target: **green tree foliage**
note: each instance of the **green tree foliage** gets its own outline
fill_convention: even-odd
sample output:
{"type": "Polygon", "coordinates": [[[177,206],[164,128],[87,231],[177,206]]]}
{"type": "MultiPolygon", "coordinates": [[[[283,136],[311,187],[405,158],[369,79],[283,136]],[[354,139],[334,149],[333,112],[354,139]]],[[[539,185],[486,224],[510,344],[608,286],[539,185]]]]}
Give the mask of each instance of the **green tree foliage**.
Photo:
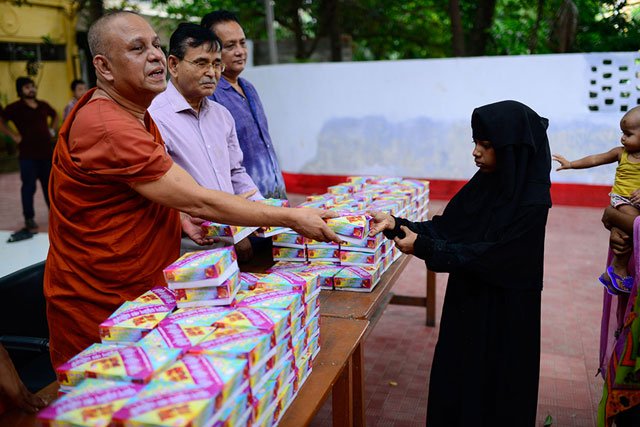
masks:
{"type": "MultiPolygon", "coordinates": [[[[445,57],[456,55],[512,55],[536,53],[636,50],[640,48],[640,4],[634,0],[473,0],[276,0],[274,4],[278,39],[289,38],[296,41],[296,59],[306,60],[316,47],[319,38],[339,34],[351,38],[355,60],[399,59],[445,57]],[[452,10],[459,16],[458,50],[453,48],[455,15],[452,10]]],[[[164,6],[172,18],[198,21],[204,14],[223,7],[237,13],[249,38],[266,39],[264,0],[151,0],[157,5],[164,6]]]]}

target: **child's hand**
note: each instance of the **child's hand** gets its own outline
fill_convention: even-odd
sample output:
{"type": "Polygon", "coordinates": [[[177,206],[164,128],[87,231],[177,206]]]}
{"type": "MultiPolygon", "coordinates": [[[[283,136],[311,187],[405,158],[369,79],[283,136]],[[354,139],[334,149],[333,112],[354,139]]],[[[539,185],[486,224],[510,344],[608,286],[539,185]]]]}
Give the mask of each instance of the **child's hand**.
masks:
{"type": "Polygon", "coordinates": [[[394,238],[395,245],[400,251],[406,254],[414,254],[414,245],[418,235],[405,226],[400,226],[401,230],[405,233],[405,237],[402,239],[398,237],[394,238]]]}
{"type": "Polygon", "coordinates": [[[566,169],[572,169],[571,164],[572,163],[562,156],[561,155],[553,154],[552,157],[553,160],[558,162],[561,165],[555,170],[558,171],[566,169]]]}
{"type": "Polygon", "coordinates": [[[390,215],[385,213],[379,212],[367,212],[367,214],[371,216],[373,220],[369,234],[369,236],[374,236],[379,233],[385,230],[392,230],[396,227],[395,219],[390,215]]]}
{"type": "Polygon", "coordinates": [[[629,198],[630,201],[634,204],[639,204],[640,202],[640,189],[638,189],[634,191],[629,198]]]}

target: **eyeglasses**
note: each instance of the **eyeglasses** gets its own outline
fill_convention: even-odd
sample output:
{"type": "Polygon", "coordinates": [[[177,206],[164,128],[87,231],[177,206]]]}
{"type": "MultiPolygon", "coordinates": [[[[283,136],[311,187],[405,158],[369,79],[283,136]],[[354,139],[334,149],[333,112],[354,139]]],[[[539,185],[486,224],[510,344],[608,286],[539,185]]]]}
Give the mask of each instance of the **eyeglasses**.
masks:
{"type": "Polygon", "coordinates": [[[221,62],[213,62],[215,63],[204,61],[192,61],[184,59],[183,61],[187,62],[195,66],[201,71],[205,71],[209,69],[211,67],[213,67],[214,71],[217,72],[224,72],[225,68],[225,65],[221,62]]]}

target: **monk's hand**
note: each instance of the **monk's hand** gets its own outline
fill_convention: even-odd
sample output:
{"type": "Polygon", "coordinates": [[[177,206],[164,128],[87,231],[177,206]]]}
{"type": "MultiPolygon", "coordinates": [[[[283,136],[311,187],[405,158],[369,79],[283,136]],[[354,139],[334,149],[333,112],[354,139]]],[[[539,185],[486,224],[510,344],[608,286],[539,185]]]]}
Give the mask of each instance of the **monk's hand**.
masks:
{"type": "Polygon", "coordinates": [[[238,261],[242,262],[249,261],[253,256],[253,252],[251,243],[249,238],[245,238],[240,241],[234,245],[238,261]]]}
{"type": "Polygon", "coordinates": [[[5,397],[14,406],[31,413],[35,413],[47,404],[42,398],[29,392],[22,382],[17,372],[7,351],[0,344],[0,396],[5,397]]]}
{"type": "Polygon", "coordinates": [[[182,230],[189,238],[199,245],[203,246],[212,244],[217,241],[213,238],[207,236],[201,225],[205,220],[199,218],[195,218],[181,212],[180,215],[181,220],[182,230]]]}
{"type": "Polygon", "coordinates": [[[372,217],[372,224],[370,229],[369,236],[374,236],[379,233],[385,230],[391,230],[395,229],[396,224],[394,219],[391,215],[381,212],[368,212],[366,213],[372,217]]]}
{"type": "Polygon", "coordinates": [[[324,242],[329,242],[342,243],[342,239],[332,230],[327,225],[323,218],[333,218],[339,216],[336,212],[314,208],[294,208],[289,210],[290,217],[288,226],[298,233],[313,240],[324,242]]]}
{"type": "Polygon", "coordinates": [[[238,196],[244,198],[244,199],[248,199],[257,193],[258,189],[254,189],[243,193],[238,194],[238,196]]]}
{"type": "Polygon", "coordinates": [[[398,237],[394,238],[395,246],[402,252],[406,254],[414,254],[414,248],[415,242],[417,238],[417,234],[415,233],[405,226],[401,226],[400,229],[405,233],[405,237],[403,238],[398,237]]]}
{"type": "Polygon", "coordinates": [[[613,253],[618,256],[627,254],[632,251],[632,244],[631,237],[623,231],[613,226],[610,231],[610,247],[613,253]]]}

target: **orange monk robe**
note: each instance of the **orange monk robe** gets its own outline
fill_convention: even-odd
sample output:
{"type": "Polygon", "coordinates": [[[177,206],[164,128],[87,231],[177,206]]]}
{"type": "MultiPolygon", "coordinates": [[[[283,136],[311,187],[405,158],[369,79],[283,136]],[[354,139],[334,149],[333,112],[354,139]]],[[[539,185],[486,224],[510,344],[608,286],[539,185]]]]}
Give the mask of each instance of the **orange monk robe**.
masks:
{"type": "Polygon", "coordinates": [[[113,101],[99,98],[91,101],[92,90],[80,100],[63,126],[55,149],[49,189],[51,201],[49,223],[50,247],[46,263],[44,286],[50,335],[50,348],[53,367],[60,365],[92,343],[100,341],[98,325],[125,301],[134,299],[152,287],[166,284],[161,270],[179,257],[181,227],[178,211],[150,201],[132,189],[130,184],[157,180],[169,170],[173,163],[166,151],[158,129],[147,113],[144,124],[113,101]]]}

